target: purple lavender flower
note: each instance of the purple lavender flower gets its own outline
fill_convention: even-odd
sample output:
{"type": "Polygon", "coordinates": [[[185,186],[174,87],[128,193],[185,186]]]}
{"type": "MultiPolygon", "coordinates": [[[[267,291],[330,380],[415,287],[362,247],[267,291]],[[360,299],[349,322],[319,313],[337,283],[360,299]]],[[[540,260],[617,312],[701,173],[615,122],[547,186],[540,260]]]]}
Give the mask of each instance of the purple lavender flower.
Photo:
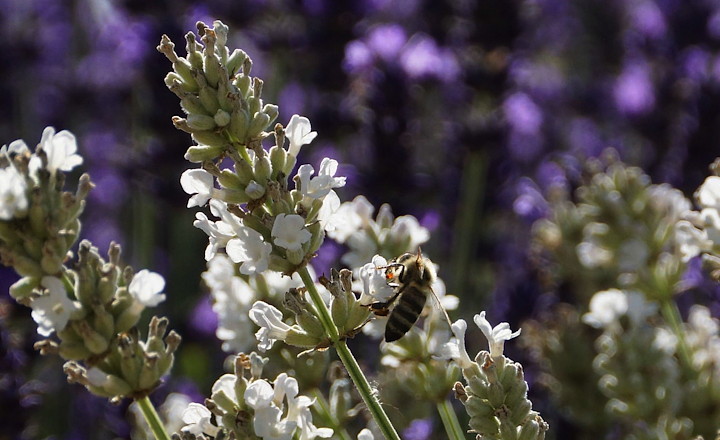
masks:
{"type": "Polygon", "coordinates": [[[622,113],[628,115],[642,115],[652,110],[655,104],[655,94],[649,65],[642,60],[631,60],[626,65],[621,73],[617,78],[613,87],[613,95],[617,109],[622,113]]]}
{"type": "Polygon", "coordinates": [[[414,419],[410,424],[403,432],[403,438],[410,440],[426,440],[430,439],[433,432],[433,424],[432,420],[428,419],[414,419]]]}
{"type": "Polygon", "coordinates": [[[190,326],[197,332],[205,336],[214,336],[218,325],[218,315],[213,311],[210,297],[206,295],[199,300],[194,307],[190,317],[190,326]]]}
{"type": "Polygon", "coordinates": [[[456,78],[460,73],[459,65],[453,54],[448,49],[440,49],[434,39],[424,34],[420,33],[412,36],[403,49],[399,61],[400,65],[407,76],[412,79],[436,78],[447,82],[456,78]]]}
{"type": "Polygon", "coordinates": [[[379,56],[379,58],[386,62],[394,61],[407,41],[407,37],[404,28],[397,24],[387,24],[373,27],[367,35],[367,45],[370,50],[379,56]]]}
{"type": "Polygon", "coordinates": [[[540,109],[527,94],[520,92],[516,92],[508,97],[503,104],[503,111],[506,119],[511,129],[522,134],[531,135],[538,135],[543,121],[543,116],[540,109]]]}
{"type": "Polygon", "coordinates": [[[629,2],[628,12],[632,27],[646,37],[652,39],[659,39],[665,35],[667,28],[666,22],[663,13],[657,4],[652,0],[640,0],[629,2]]]}
{"type": "Polygon", "coordinates": [[[358,40],[352,40],[345,47],[345,56],[342,63],[344,70],[348,73],[355,74],[367,70],[373,63],[373,56],[372,52],[366,43],[358,40]]]}

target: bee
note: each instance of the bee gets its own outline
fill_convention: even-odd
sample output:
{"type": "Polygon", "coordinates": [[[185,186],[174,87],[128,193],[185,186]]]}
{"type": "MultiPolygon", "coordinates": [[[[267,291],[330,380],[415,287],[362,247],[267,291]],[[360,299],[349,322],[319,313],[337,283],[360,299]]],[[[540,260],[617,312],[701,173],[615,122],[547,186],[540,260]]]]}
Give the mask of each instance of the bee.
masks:
{"type": "Polygon", "coordinates": [[[401,338],[409,331],[418,319],[430,294],[435,295],[431,287],[436,278],[435,270],[431,261],[423,257],[419,249],[416,254],[406,253],[392,260],[388,265],[383,267],[386,271],[386,277],[389,285],[395,289],[394,293],[387,301],[370,304],[371,311],[378,316],[389,316],[385,330],[385,342],[392,342],[401,338]]]}

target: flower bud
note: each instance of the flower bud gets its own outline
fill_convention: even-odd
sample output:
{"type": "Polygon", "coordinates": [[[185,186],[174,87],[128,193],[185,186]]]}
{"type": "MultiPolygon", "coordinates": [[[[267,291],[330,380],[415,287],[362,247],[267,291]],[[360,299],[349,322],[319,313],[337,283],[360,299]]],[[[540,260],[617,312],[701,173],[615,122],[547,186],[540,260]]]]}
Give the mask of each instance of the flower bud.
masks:
{"type": "Polygon", "coordinates": [[[105,306],[97,306],[93,307],[93,311],[94,315],[92,319],[92,326],[97,332],[107,340],[111,340],[115,334],[114,317],[103,307],[105,306]]]}
{"type": "Polygon", "coordinates": [[[34,289],[40,285],[40,278],[36,277],[28,277],[26,276],[17,281],[10,287],[9,292],[12,298],[17,301],[30,296],[34,289]]]}
{"type": "Polygon", "coordinates": [[[105,352],[109,345],[109,341],[96,331],[90,327],[87,321],[72,321],[73,327],[74,329],[82,338],[86,347],[94,354],[101,354],[105,352]]]}
{"type": "Polygon", "coordinates": [[[284,258],[273,253],[269,258],[269,269],[278,272],[286,274],[290,274],[295,271],[295,266],[291,262],[284,258]]]}
{"type": "Polygon", "coordinates": [[[229,76],[231,77],[235,75],[242,66],[248,56],[244,51],[239,49],[235,49],[229,56],[226,64],[229,76]]]}
{"type": "Polygon", "coordinates": [[[201,114],[190,114],[187,118],[187,123],[190,128],[194,130],[206,131],[209,130],[214,130],[217,126],[213,117],[201,114]]]}
{"type": "Polygon", "coordinates": [[[247,60],[249,60],[248,57],[243,64],[243,69],[244,73],[236,77],[234,83],[239,90],[242,96],[246,98],[249,94],[251,85],[251,79],[248,71],[246,71],[244,66],[248,65],[247,60]]]}
{"type": "Polygon", "coordinates": [[[181,99],[180,103],[182,108],[186,114],[202,114],[207,115],[208,111],[201,101],[198,96],[194,95],[187,95],[181,99]]]}
{"type": "Polygon", "coordinates": [[[270,122],[270,117],[266,114],[259,111],[253,114],[254,115],[250,123],[247,134],[248,138],[252,139],[258,137],[268,126],[270,122]]]}
{"type": "Polygon", "coordinates": [[[270,148],[269,153],[270,160],[271,164],[272,171],[272,178],[277,179],[278,173],[284,169],[286,162],[287,153],[284,148],[276,145],[270,148]]]}
{"type": "MultiPolygon", "coordinates": [[[[211,146],[220,148],[220,152],[231,144],[228,141],[224,136],[213,131],[193,131],[192,134],[193,139],[199,143],[207,146],[211,146]]],[[[216,155],[213,159],[217,157],[216,155]]]]}
{"type": "Polygon", "coordinates": [[[307,227],[308,231],[313,235],[309,243],[309,247],[306,252],[308,254],[312,254],[317,251],[322,244],[324,240],[325,236],[325,232],[319,222],[315,222],[307,227]]]}
{"type": "Polygon", "coordinates": [[[230,120],[230,114],[225,111],[221,109],[219,109],[213,118],[218,127],[223,127],[229,124],[230,120]]]}
{"type": "Polygon", "coordinates": [[[305,256],[305,252],[301,247],[300,249],[286,250],[286,256],[287,260],[293,265],[296,266],[302,263],[305,256]]]}
{"type": "Polygon", "coordinates": [[[246,187],[245,192],[251,199],[255,200],[260,199],[264,195],[266,191],[264,186],[259,184],[253,180],[251,180],[246,187]]]}
{"type": "Polygon", "coordinates": [[[220,105],[217,94],[217,90],[209,86],[205,86],[200,89],[198,95],[199,100],[203,107],[204,107],[205,111],[199,114],[213,115],[220,109],[220,105]]]}
{"type": "Polygon", "coordinates": [[[278,108],[278,106],[273,104],[265,104],[262,109],[262,113],[266,114],[269,118],[269,122],[266,125],[266,127],[274,122],[277,118],[279,113],[278,108]]]}
{"type": "Polygon", "coordinates": [[[68,342],[62,341],[59,346],[58,354],[65,360],[83,360],[88,358],[92,356],[92,353],[88,349],[83,342],[68,342]]]}
{"type": "Polygon", "coordinates": [[[250,124],[250,117],[246,110],[237,108],[232,112],[229,124],[229,130],[231,135],[239,142],[244,145],[247,141],[248,131],[250,124]]]}
{"type": "Polygon", "coordinates": [[[198,145],[189,147],[184,156],[185,159],[193,163],[201,163],[205,161],[214,160],[222,154],[223,148],[214,146],[202,145],[198,145]]]}
{"type": "Polygon", "coordinates": [[[254,166],[254,171],[255,179],[259,182],[264,183],[268,181],[272,172],[272,166],[270,161],[267,156],[260,157],[256,156],[254,166]]]}

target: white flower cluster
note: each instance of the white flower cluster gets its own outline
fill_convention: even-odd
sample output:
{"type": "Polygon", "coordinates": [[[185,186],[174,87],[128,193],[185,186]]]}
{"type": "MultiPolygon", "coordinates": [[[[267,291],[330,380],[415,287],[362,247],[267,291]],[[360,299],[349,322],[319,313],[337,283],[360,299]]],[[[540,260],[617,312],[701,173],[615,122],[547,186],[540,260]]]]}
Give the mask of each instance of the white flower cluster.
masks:
{"type": "MultiPolygon", "coordinates": [[[[462,318],[453,323],[451,327],[454,337],[440,348],[437,354],[439,359],[451,359],[462,369],[470,368],[474,363],[470,357],[465,347],[465,336],[467,329],[467,323],[462,318]]],[[[488,341],[490,357],[496,359],[503,356],[504,346],[505,341],[515,338],[520,334],[521,330],[511,332],[508,322],[502,322],[494,327],[492,327],[485,317],[485,313],[484,311],[474,316],[474,322],[483,333],[488,341]]]]}
{"type": "Polygon", "coordinates": [[[430,236],[429,232],[425,227],[421,226],[416,218],[410,215],[406,215],[395,218],[392,213],[389,204],[382,205],[375,219],[371,217],[374,211],[372,204],[363,196],[358,196],[351,201],[342,203],[332,218],[334,223],[334,229],[327,231],[329,237],[342,244],[346,244],[350,250],[340,259],[349,267],[358,269],[373,258],[375,254],[396,256],[406,252],[415,252],[420,245],[426,242],[430,236]]]}
{"type": "MultiPolygon", "coordinates": [[[[282,249],[295,264],[302,260],[313,235],[309,229],[310,221],[317,221],[324,231],[334,230],[340,201],[333,189],[345,186],[345,177],[334,177],[338,167],[337,161],[325,157],[321,163],[319,173],[313,177],[315,170],[310,164],[300,165],[295,180],[297,187],[289,198],[274,205],[290,212],[277,212],[272,216],[272,220],[250,226],[234,213],[230,212],[228,204],[237,203],[247,203],[265,196],[274,188],[269,181],[250,180],[245,186],[244,195],[239,196],[229,189],[216,189],[216,179],[226,179],[231,170],[219,170],[216,176],[203,169],[189,169],[181,175],[181,187],[189,194],[188,207],[203,206],[209,202],[211,214],[218,220],[212,220],[201,212],[197,213],[194,225],[209,236],[209,244],[205,253],[206,260],[210,261],[217,252],[224,249],[233,262],[239,263],[241,273],[248,275],[261,273],[269,268],[273,246],[282,249]],[[314,220],[310,220],[308,213],[313,213],[314,220]],[[290,206],[289,201],[295,202],[295,207],[290,206]]],[[[315,137],[306,118],[294,114],[285,130],[290,146],[284,154],[288,157],[295,157],[301,145],[309,143],[315,137]]],[[[267,160],[256,155],[253,150],[247,150],[248,160],[255,169],[248,172],[254,176],[262,173],[261,168],[270,165],[267,160]]]]}
{"type": "Polygon", "coordinates": [[[593,327],[601,329],[607,329],[611,327],[618,327],[620,318],[627,315],[633,325],[638,325],[657,312],[658,307],[656,303],[648,301],[643,293],[635,291],[624,291],[617,289],[610,289],[593,294],[589,304],[589,312],[583,315],[582,320],[587,324],[593,327]]]}
{"type": "MultiPolygon", "coordinates": [[[[282,372],[272,384],[265,379],[258,379],[247,384],[241,400],[237,397],[238,380],[243,380],[232,374],[225,374],[216,381],[212,389],[213,400],[228,402],[236,409],[247,408],[252,410],[252,426],[255,435],[266,440],[289,440],[293,439],[310,440],[318,437],[327,438],[332,436],[334,430],[327,428],[318,428],[313,423],[310,408],[315,400],[300,394],[297,380],[282,372]]],[[[197,403],[190,403],[182,416],[185,425],[181,430],[197,435],[216,436],[223,425],[222,418],[217,417],[217,425],[212,422],[212,412],[206,407],[197,403]]]]}
{"type": "Polygon", "coordinates": [[[0,169],[0,220],[10,220],[16,217],[23,217],[28,207],[28,191],[39,179],[38,174],[39,170],[45,170],[52,174],[62,171],[69,171],[81,164],[83,159],[77,152],[77,145],[75,136],[67,130],[56,133],[54,127],[46,127],[43,132],[41,140],[31,157],[28,164],[29,176],[25,176],[23,172],[15,167],[12,160],[12,156],[19,155],[31,155],[30,150],[24,140],[16,140],[7,145],[0,146],[0,165],[4,158],[9,166],[0,169]]]}
{"type": "Polygon", "coordinates": [[[695,193],[695,198],[700,208],[700,212],[692,211],[685,214],[686,220],[682,220],[677,223],[675,237],[677,246],[683,260],[686,261],[704,252],[713,252],[713,249],[720,245],[720,176],[709,176],[695,193]]]}
{"type": "MultiPolygon", "coordinates": [[[[296,273],[291,277],[270,270],[243,278],[235,274],[235,265],[227,255],[217,254],[208,263],[208,270],[201,275],[212,296],[213,310],[217,315],[219,320],[216,335],[222,342],[222,349],[227,353],[247,352],[258,342],[260,350],[264,351],[270,348],[275,340],[283,340],[279,337],[269,338],[270,334],[277,336],[278,328],[290,327],[282,322],[282,314],[277,308],[265,302],[280,304],[287,289],[300,287],[304,284],[296,273]],[[253,323],[262,326],[256,337],[253,334],[255,327],[253,323]],[[280,313],[279,323],[271,319],[280,313]],[[263,316],[264,312],[268,314],[267,320],[263,316]],[[275,330],[270,332],[270,326],[275,330]]],[[[325,296],[329,295],[325,288],[317,283],[316,288],[325,296]]],[[[307,267],[312,278],[316,277],[311,267],[307,267]]]]}

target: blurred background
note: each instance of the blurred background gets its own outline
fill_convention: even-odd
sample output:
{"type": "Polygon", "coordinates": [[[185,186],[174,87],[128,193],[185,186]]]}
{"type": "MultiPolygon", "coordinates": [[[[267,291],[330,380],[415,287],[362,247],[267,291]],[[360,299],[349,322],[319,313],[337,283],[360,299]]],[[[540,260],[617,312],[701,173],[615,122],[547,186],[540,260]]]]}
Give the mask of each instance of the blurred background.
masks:
{"type": "MultiPolygon", "coordinates": [[[[199,21],[221,20],[230,27],[229,48],[243,48],[254,60],[253,75],[265,79],[264,100],[279,105],[282,124],[296,113],[307,116],[320,136],[302,151],[298,162],[318,165],[323,156],[337,159],[348,184],[338,192],[343,201],[363,193],[376,207],[389,202],[396,215],[413,214],[433,233],[423,250],[439,265],[449,293],[460,296],[465,311],[487,310],[491,322],[509,321],[513,329],[558,299],[540,283],[528,253],[532,222],[548,214],[547,191],[555,186],[573,188],[585,160],[612,146],[623,161],[642,167],[655,182],[668,182],[690,196],[704,179],[720,145],[720,2],[715,0],[397,0],[332,1],[228,0],[0,0],[0,97],[0,144],[21,138],[34,147],[47,124],[77,135],[84,164],[97,186],[90,196],[82,235],[104,251],[112,240],[121,243],[127,263],[159,272],[166,276],[168,299],[160,308],[184,339],[173,374],[157,397],[179,389],[199,402],[222,371],[223,359],[208,298],[200,281],[207,236],[192,227],[194,212],[185,208],[187,196],[179,186],[179,176],[190,165],[182,159],[191,137],[174,129],[169,118],[182,113],[177,99],[162,82],[171,65],[155,49],[162,34],[168,34],[184,56],[183,37],[199,21]]],[[[129,438],[124,406],[116,407],[65,381],[59,359],[37,357],[32,349],[36,331],[29,310],[16,305],[6,293],[15,278],[12,271],[0,267],[0,439],[48,438],[65,439],[129,438]]],[[[533,367],[520,350],[508,344],[510,356],[525,363],[534,403],[560,439],[573,430],[533,386],[533,367]]],[[[313,265],[320,273],[335,265],[344,250],[328,242],[313,265]]],[[[709,305],[717,317],[720,311],[714,289],[695,289],[692,299],[709,305]]],[[[455,313],[452,319],[473,317],[455,313]]],[[[470,343],[482,349],[481,339],[470,343]]]]}

